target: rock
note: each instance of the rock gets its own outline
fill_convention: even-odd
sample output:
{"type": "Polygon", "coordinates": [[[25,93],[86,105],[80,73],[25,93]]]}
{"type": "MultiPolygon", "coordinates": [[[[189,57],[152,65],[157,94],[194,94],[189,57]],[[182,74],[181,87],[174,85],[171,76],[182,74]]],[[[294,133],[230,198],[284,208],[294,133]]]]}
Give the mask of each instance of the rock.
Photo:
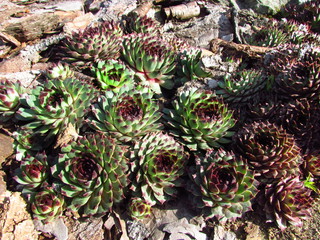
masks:
{"type": "Polygon", "coordinates": [[[163,231],[164,231],[171,234],[169,239],[175,240],[176,239],[189,239],[206,240],[206,234],[200,232],[201,229],[202,231],[201,225],[200,227],[196,225],[192,224],[190,224],[186,218],[182,218],[177,221],[169,223],[163,227],[163,231]],[[192,237],[194,237],[193,238],[189,238],[192,237]]]}
{"type": "Polygon", "coordinates": [[[103,223],[103,219],[101,218],[97,218],[93,217],[87,219],[83,222],[69,218],[65,220],[65,223],[68,229],[69,234],[68,239],[69,240],[103,240],[104,238],[103,223]]]}
{"type": "Polygon", "coordinates": [[[246,0],[245,2],[244,0],[244,5],[246,8],[250,8],[254,10],[254,12],[262,14],[269,14],[273,15],[280,11],[282,7],[284,7],[288,2],[289,4],[290,0],[271,0],[273,1],[267,0],[246,0]]]}
{"type": "Polygon", "coordinates": [[[2,23],[9,19],[11,16],[12,15],[18,12],[23,10],[25,8],[22,6],[20,6],[13,3],[12,1],[8,0],[1,0],[0,3],[0,25],[1,27],[2,23]]]}
{"type": "Polygon", "coordinates": [[[248,222],[246,227],[244,229],[247,234],[246,239],[247,240],[264,240],[265,238],[259,226],[255,224],[252,222],[248,222]]]}
{"type": "Polygon", "coordinates": [[[21,18],[15,22],[11,23],[4,27],[5,32],[11,35],[21,42],[25,42],[34,40],[41,37],[45,32],[56,30],[59,25],[59,18],[53,13],[44,13],[42,14],[34,14],[21,18]]]}
{"type": "Polygon", "coordinates": [[[38,238],[39,232],[35,230],[33,222],[30,215],[26,210],[26,204],[22,197],[21,198],[21,193],[16,192],[12,193],[8,191],[2,195],[3,199],[1,203],[2,208],[0,220],[0,228],[2,240],[37,240],[38,238]]]}
{"type": "MultiPolygon", "coordinates": [[[[0,74],[0,80],[5,80],[5,79],[9,80],[13,82],[20,81],[23,87],[31,87],[37,84],[38,82],[33,80],[37,77],[36,76],[40,74],[40,71],[36,70],[32,70],[34,71],[15,72],[4,74],[0,74]]],[[[0,73],[1,71],[1,65],[0,67],[0,73]]]]}
{"type": "Polygon", "coordinates": [[[9,73],[13,73],[20,72],[29,71],[31,68],[31,62],[30,60],[19,55],[9,59],[8,59],[0,63],[0,71],[1,75],[9,73]]]}
{"type": "MultiPolygon", "coordinates": [[[[100,2],[100,8],[96,15],[100,18],[104,20],[111,20],[118,21],[121,16],[122,15],[127,14],[133,10],[137,8],[137,1],[135,0],[112,0],[114,1],[90,1],[94,4],[99,4],[99,2],[100,2]]],[[[90,8],[90,3],[89,5],[89,10],[90,8]]]]}
{"type": "Polygon", "coordinates": [[[54,221],[46,224],[44,224],[40,221],[34,221],[36,229],[39,231],[46,233],[48,233],[56,237],[56,240],[67,240],[68,238],[68,230],[66,226],[61,218],[59,218],[54,221]]]}
{"type": "Polygon", "coordinates": [[[128,235],[131,240],[143,240],[147,238],[150,234],[149,230],[147,229],[145,225],[138,221],[127,221],[127,227],[128,235]]]}
{"type": "Polygon", "coordinates": [[[3,163],[5,159],[13,153],[13,148],[12,144],[14,139],[1,133],[0,134],[0,166],[3,163]]]}
{"type": "Polygon", "coordinates": [[[77,32],[77,31],[85,29],[95,18],[93,14],[92,13],[88,13],[84,15],[82,15],[77,17],[71,21],[65,24],[64,28],[64,32],[68,34],[72,34],[73,32],[77,32]]]}
{"type": "Polygon", "coordinates": [[[214,236],[212,240],[237,240],[236,234],[232,232],[227,231],[221,226],[218,225],[214,227],[214,236]]]}
{"type": "MultiPolygon", "coordinates": [[[[7,186],[6,182],[4,180],[4,176],[6,175],[5,172],[1,171],[0,172],[0,196],[4,196],[5,193],[7,189],[6,185],[7,186]]],[[[2,197],[0,197],[0,202],[3,201],[2,197]]]]}
{"type": "Polygon", "coordinates": [[[56,10],[65,11],[82,11],[83,7],[83,1],[81,0],[71,0],[67,1],[59,2],[52,7],[56,9],[56,10]]]}
{"type": "Polygon", "coordinates": [[[192,21],[180,22],[174,23],[169,27],[165,25],[164,28],[174,32],[177,37],[181,38],[186,40],[190,45],[207,49],[209,48],[209,43],[212,39],[221,38],[226,35],[229,35],[233,33],[233,28],[227,16],[228,15],[226,7],[221,5],[216,5],[208,3],[205,5],[207,16],[192,19],[192,21]]]}

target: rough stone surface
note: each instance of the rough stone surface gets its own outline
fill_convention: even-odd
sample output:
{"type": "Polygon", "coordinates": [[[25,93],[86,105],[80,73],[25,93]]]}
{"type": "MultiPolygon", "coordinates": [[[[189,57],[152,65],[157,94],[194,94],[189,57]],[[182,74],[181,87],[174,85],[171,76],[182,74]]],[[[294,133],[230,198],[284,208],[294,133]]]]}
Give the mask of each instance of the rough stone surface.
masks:
{"type": "Polygon", "coordinates": [[[40,221],[34,221],[35,224],[35,228],[39,231],[46,233],[48,233],[54,236],[55,236],[56,240],[67,240],[68,238],[68,230],[62,219],[63,218],[60,218],[56,219],[52,222],[45,224],[44,224],[40,221]]]}
{"type": "MultiPolygon", "coordinates": [[[[104,20],[118,20],[121,16],[121,15],[129,13],[137,7],[137,1],[135,0],[115,0],[111,1],[93,1],[93,4],[101,6],[100,7],[100,8],[96,15],[100,18],[104,20]]],[[[89,3],[89,7],[90,9],[90,5],[89,3]]]]}
{"type": "Polygon", "coordinates": [[[272,15],[277,13],[284,6],[291,1],[289,0],[271,0],[273,1],[267,0],[247,0],[245,1],[244,2],[244,6],[248,8],[252,8],[255,12],[263,14],[270,14],[272,15]]]}
{"type": "Polygon", "coordinates": [[[222,226],[218,225],[214,227],[214,235],[213,240],[238,240],[235,233],[228,231],[225,230],[222,226]]]}
{"type": "Polygon", "coordinates": [[[19,192],[12,193],[7,191],[1,195],[2,200],[0,204],[1,209],[0,218],[0,229],[2,240],[37,240],[39,233],[35,230],[33,222],[30,215],[26,209],[26,204],[19,192]]]}
{"type": "Polygon", "coordinates": [[[84,221],[81,222],[74,219],[70,218],[66,219],[65,223],[68,229],[69,234],[68,236],[68,240],[100,240],[104,239],[103,236],[104,233],[103,228],[103,222],[102,218],[89,218],[84,221]]]}
{"type": "Polygon", "coordinates": [[[10,137],[1,133],[0,134],[0,165],[2,164],[5,159],[13,153],[13,146],[12,148],[13,139],[10,137]]]}
{"type": "Polygon", "coordinates": [[[164,26],[164,29],[175,32],[175,35],[180,38],[185,39],[190,45],[194,46],[209,49],[209,43],[212,39],[221,38],[225,36],[233,33],[233,29],[231,24],[227,16],[227,7],[220,5],[209,4],[209,3],[205,6],[207,15],[202,17],[194,18],[192,20],[184,22],[177,22],[173,24],[169,23],[171,27],[167,26],[164,26]]]}
{"type": "MultiPolygon", "coordinates": [[[[14,82],[20,81],[23,87],[30,87],[35,85],[39,82],[35,81],[36,76],[40,74],[40,71],[36,70],[33,70],[31,71],[18,72],[14,73],[0,74],[0,80],[4,80],[6,79],[11,81],[14,82]]],[[[0,68],[1,69],[1,66],[0,68]]],[[[1,73],[1,70],[0,71],[1,73]]]]}

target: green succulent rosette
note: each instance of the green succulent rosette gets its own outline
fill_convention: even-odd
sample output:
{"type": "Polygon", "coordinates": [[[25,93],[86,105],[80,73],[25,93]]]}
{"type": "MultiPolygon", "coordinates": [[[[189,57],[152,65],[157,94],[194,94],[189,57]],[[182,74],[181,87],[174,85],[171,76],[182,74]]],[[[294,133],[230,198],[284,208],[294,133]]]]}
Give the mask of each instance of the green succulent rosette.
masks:
{"type": "Polygon", "coordinates": [[[258,191],[255,185],[254,174],[252,170],[250,170],[244,159],[236,157],[233,152],[228,152],[222,149],[218,149],[218,151],[210,150],[202,157],[198,156],[196,158],[196,165],[191,167],[189,173],[190,178],[193,184],[187,185],[190,192],[192,193],[193,201],[196,207],[202,210],[203,215],[207,218],[215,217],[221,221],[225,221],[229,219],[234,219],[241,216],[244,213],[251,210],[251,201],[256,195],[258,191]]]}
{"type": "Polygon", "coordinates": [[[140,198],[134,197],[136,198],[131,199],[129,206],[129,213],[131,217],[135,220],[142,220],[151,216],[151,207],[153,207],[144,200],[140,198]]]}
{"type": "Polygon", "coordinates": [[[297,46],[285,46],[285,48],[276,53],[273,57],[272,63],[270,65],[270,71],[273,75],[275,80],[275,91],[280,97],[286,100],[298,99],[305,98],[314,101],[318,101],[320,97],[320,49],[316,47],[312,49],[304,48],[297,46]]]}
{"type": "Polygon", "coordinates": [[[88,216],[105,213],[111,211],[115,204],[119,203],[125,198],[124,194],[128,183],[127,173],[128,167],[127,165],[128,161],[125,155],[127,150],[125,146],[118,145],[115,140],[106,135],[98,134],[92,134],[84,137],[79,137],[77,141],[73,142],[69,145],[62,148],[62,152],[59,156],[58,163],[51,168],[54,176],[62,181],[61,192],[65,197],[69,198],[69,202],[68,207],[71,211],[76,212],[83,216],[88,216]]]}
{"type": "Polygon", "coordinates": [[[280,180],[279,182],[272,184],[267,185],[264,189],[263,193],[263,197],[261,197],[260,203],[266,213],[266,216],[269,221],[275,221],[279,228],[283,231],[290,225],[301,227],[303,224],[302,220],[309,219],[312,215],[312,207],[315,199],[311,196],[312,190],[304,186],[304,182],[300,181],[299,176],[290,176],[280,180]]]}
{"type": "Polygon", "coordinates": [[[161,129],[163,127],[159,122],[161,115],[159,111],[159,105],[154,101],[152,91],[148,88],[144,87],[130,88],[126,86],[119,89],[117,93],[111,91],[107,91],[104,96],[100,97],[97,103],[93,105],[92,109],[93,117],[89,118],[88,122],[91,127],[96,130],[109,133],[114,137],[121,141],[126,142],[130,141],[136,138],[140,138],[148,133],[161,129]]]}
{"type": "Polygon", "coordinates": [[[17,130],[13,132],[12,136],[14,140],[13,145],[13,147],[15,155],[16,160],[21,161],[28,155],[34,156],[37,152],[41,152],[44,151],[46,147],[50,144],[50,141],[45,141],[45,137],[41,136],[33,131],[32,129],[28,129],[18,128],[17,130]]]}
{"type": "Polygon", "coordinates": [[[20,105],[20,100],[21,96],[25,91],[25,89],[21,86],[20,82],[14,82],[16,83],[11,82],[8,80],[4,81],[0,81],[0,122],[7,122],[7,121],[12,119],[14,116],[20,105]]]}
{"type": "Polygon", "coordinates": [[[70,124],[78,131],[83,122],[83,118],[88,111],[92,100],[93,100],[95,91],[91,86],[76,79],[69,78],[64,80],[54,79],[45,83],[44,86],[39,86],[33,89],[32,93],[26,96],[22,101],[22,105],[17,112],[16,119],[28,122],[23,127],[23,129],[29,129],[33,130],[35,134],[39,134],[46,137],[46,140],[51,139],[55,136],[61,134],[67,127],[70,124]]]}
{"type": "Polygon", "coordinates": [[[266,79],[263,75],[262,71],[256,70],[243,70],[234,74],[225,76],[223,81],[218,81],[218,88],[216,94],[222,97],[226,103],[239,105],[239,104],[243,105],[251,101],[261,94],[261,91],[266,88],[266,79]]]}
{"type": "Polygon", "coordinates": [[[15,173],[14,180],[23,188],[22,192],[27,194],[36,191],[40,188],[48,186],[49,169],[50,171],[47,160],[47,156],[44,151],[43,153],[38,153],[34,156],[28,155],[25,157],[21,163],[20,168],[17,169],[15,173]]]}
{"type": "Polygon", "coordinates": [[[177,191],[176,188],[182,186],[182,181],[180,177],[184,174],[189,155],[183,148],[183,146],[177,142],[173,137],[161,132],[154,132],[147,135],[140,140],[135,142],[131,155],[131,165],[132,181],[131,190],[133,191],[133,195],[141,198],[148,204],[152,206],[158,203],[162,204],[176,195],[177,191]]]}
{"type": "Polygon", "coordinates": [[[51,69],[47,71],[47,74],[46,74],[49,79],[57,79],[64,80],[68,78],[73,78],[74,76],[74,72],[67,64],[59,63],[58,63],[51,69]]]}
{"type": "Polygon", "coordinates": [[[114,60],[111,60],[107,61],[99,61],[92,69],[97,79],[99,85],[102,90],[111,90],[116,92],[119,91],[119,88],[126,84],[126,85],[131,84],[133,84],[134,79],[133,72],[128,69],[124,64],[119,61],[114,60]]]}
{"type": "Polygon", "coordinates": [[[90,26],[78,33],[74,33],[66,38],[64,42],[63,53],[63,60],[72,64],[79,67],[84,67],[92,65],[92,63],[103,60],[112,59],[116,59],[120,57],[121,44],[123,36],[123,33],[118,23],[107,21],[95,27],[90,26]]]}
{"type": "Polygon", "coordinates": [[[205,71],[201,59],[201,54],[202,54],[201,50],[197,49],[189,49],[179,54],[177,68],[177,72],[178,80],[183,83],[189,81],[196,80],[202,78],[208,77],[211,75],[210,72],[205,71]]]}
{"type": "Polygon", "coordinates": [[[130,14],[130,15],[126,17],[126,21],[125,28],[126,30],[129,34],[134,33],[138,33],[149,34],[154,35],[159,34],[160,29],[160,25],[151,18],[146,16],[143,16],[141,17],[136,14],[130,14]]]}
{"type": "Polygon", "coordinates": [[[282,44],[289,42],[289,38],[288,34],[283,31],[279,26],[279,23],[275,22],[267,25],[271,25],[269,26],[262,27],[260,30],[252,34],[247,40],[248,44],[257,46],[268,47],[276,47],[282,44]]]}
{"type": "Polygon", "coordinates": [[[192,151],[203,150],[207,150],[213,148],[218,148],[222,145],[231,142],[229,138],[235,133],[229,129],[235,125],[236,121],[233,117],[233,113],[214,92],[207,90],[199,90],[195,88],[182,92],[178,95],[177,99],[172,102],[173,109],[164,109],[164,118],[168,120],[168,124],[172,129],[170,132],[175,136],[180,138],[183,143],[192,151]]]}
{"type": "Polygon", "coordinates": [[[167,89],[171,89],[174,87],[174,83],[173,79],[175,72],[176,64],[176,60],[175,53],[170,46],[160,38],[146,34],[130,34],[124,39],[123,44],[123,48],[121,54],[122,59],[135,71],[138,81],[148,85],[157,93],[160,94],[161,90],[160,86],[167,89]]]}
{"type": "Polygon", "coordinates": [[[234,137],[233,141],[235,152],[247,159],[248,163],[255,172],[260,181],[264,182],[275,181],[291,175],[297,175],[300,173],[299,166],[302,162],[301,149],[296,144],[294,137],[282,128],[268,122],[262,122],[254,122],[243,127],[234,137]]]}
{"type": "Polygon", "coordinates": [[[310,174],[315,177],[318,178],[320,177],[320,155],[317,151],[317,153],[309,153],[304,156],[304,160],[303,167],[306,173],[308,173],[305,175],[309,175],[310,174]]]}
{"type": "Polygon", "coordinates": [[[311,149],[317,146],[319,140],[320,126],[320,106],[319,102],[308,101],[307,99],[303,98],[301,99],[292,101],[288,103],[282,105],[278,112],[275,122],[283,127],[286,131],[294,136],[297,143],[302,149],[311,149]]]}
{"type": "Polygon", "coordinates": [[[45,223],[48,223],[53,221],[62,215],[62,214],[65,209],[65,202],[63,196],[58,193],[53,187],[47,187],[42,189],[38,192],[32,195],[30,201],[30,206],[33,218],[37,220],[41,220],[45,223]]]}

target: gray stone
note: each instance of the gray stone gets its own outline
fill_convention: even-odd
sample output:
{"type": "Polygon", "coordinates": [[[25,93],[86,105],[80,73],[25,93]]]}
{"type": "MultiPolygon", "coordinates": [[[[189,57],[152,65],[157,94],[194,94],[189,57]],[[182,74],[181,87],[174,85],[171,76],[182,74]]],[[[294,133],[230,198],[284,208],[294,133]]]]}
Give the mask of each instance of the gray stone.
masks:
{"type": "Polygon", "coordinates": [[[243,1],[245,7],[253,9],[256,13],[265,14],[269,14],[273,15],[280,11],[283,6],[284,6],[291,1],[289,0],[271,0],[273,1],[267,0],[247,0],[243,1]]]}
{"type": "Polygon", "coordinates": [[[81,0],[72,0],[74,1],[70,1],[60,2],[53,6],[56,10],[65,11],[78,11],[83,10],[83,1],[81,0]]]}
{"type": "Polygon", "coordinates": [[[237,240],[236,234],[232,232],[228,231],[227,231],[221,226],[217,225],[216,227],[215,225],[214,231],[214,235],[213,240],[237,240]]]}
{"type": "Polygon", "coordinates": [[[34,220],[34,223],[37,230],[43,232],[51,234],[55,236],[57,240],[67,240],[68,238],[68,230],[66,226],[61,218],[58,218],[52,222],[45,224],[44,224],[40,221],[34,220]]]}
{"type": "Polygon", "coordinates": [[[127,227],[128,235],[131,240],[143,240],[147,238],[150,234],[150,233],[146,227],[145,225],[138,221],[127,221],[127,227]]]}
{"type": "Polygon", "coordinates": [[[111,1],[101,1],[100,8],[97,14],[96,15],[100,18],[104,20],[112,20],[117,21],[121,15],[123,15],[127,14],[133,10],[137,7],[137,1],[135,0],[115,0],[111,1]]]}
{"type": "Polygon", "coordinates": [[[175,22],[171,24],[167,24],[163,29],[174,31],[177,37],[181,38],[186,40],[190,45],[207,49],[209,48],[209,44],[212,39],[221,38],[225,36],[229,35],[233,33],[233,28],[227,16],[228,14],[228,10],[225,6],[207,3],[205,6],[207,16],[195,18],[189,21],[183,22],[175,22]]]}

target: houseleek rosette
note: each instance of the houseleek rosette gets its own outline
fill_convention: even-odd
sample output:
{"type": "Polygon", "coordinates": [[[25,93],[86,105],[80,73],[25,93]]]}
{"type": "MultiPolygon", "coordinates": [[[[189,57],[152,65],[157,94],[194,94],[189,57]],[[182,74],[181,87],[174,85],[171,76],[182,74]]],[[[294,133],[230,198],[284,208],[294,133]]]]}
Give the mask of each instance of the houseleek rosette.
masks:
{"type": "Polygon", "coordinates": [[[54,176],[62,181],[61,192],[64,196],[70,198],[70,203],[68,207],[72,212],[77,212],[83,216],[89,216],[97,214],[103,214],[111,210],[117,202],[118,203],[124,199],[124,193],[128,183],[127,176],[127,158],[125,157],[126,147],[117,144],[115,140],[106,135],[98,134],[94,134],[83,137],[80,137],[69,145],[62,148],[62,154],[59,155],[58,163],[51,168],[54,176]]]}
{"type": "Polygon", "coordinates": [[[113,22],[105,22],[95,27],[90,26],[78,33],[74,33],[70,36],[65,39],[63,50],[64,60],[73,64],[80,67],[86,66],[98,61],[102,60],[113,59],[117,59],[120,55],[121,46],[122,38],[122,31],[119,25],[113,22]]]}
{"type": "Polygon", "coordinates": [[[47,139],[62,133],[66,128],[70,124],[78,131],[82,124],[84,115],[87,113],[90,103],[94,96],[94,89],[88,85],[76,79],[69,78],[64,80],[53,79],[45,83],[44,86],[39,86],[33,89],[32,93],[26,97],[22,103],[22,105],[17,112],[17,119],[24,121],[28,121],[28,123],[22,127],[25,129],[32,129],[37,134],[45,135],[47,139]]]}
{"type": "Polygon", "coordinates": [[[260,93],[266,86],[266,80],[261,71],[257,70],[243,70],[232,75],[225,76],[223,81],[218,82],[218,86],[219,88],[216,92],[217,95],[221,95],[226,103],[237,104],[245,104],[249,101],[256,98],[260,93]]]}
{"type": "Polygon", "coordinates": [[[234,148],[237,153],[243,156],[247,160],[249,165],[255,170],[257,176],[259,176],[261,181],[272,181],[280,179],[280,178],[299,174],[299,166],[302,161],[301,150],[296,144],[294,137],[282,128],[268,122],[254,122],[239,130],[239,131],[234,137],[234,148]]]}
{"type": "Polygon", "coordinates": [[[167,89],[172,89],[174,85],[173,76],[174,76],[176,64],[175,59],[175,53],[169,45],[161,39],[157,37],[145,34],[131,34],[125,38],[123,42],[123,48],[121,54],[124,61],[135,71],[136,75],[142,83],[150,85],[153,90],[157,93],[161,93],[161,89],[160,86],[167,89]]]}
{"type": "Polygon", "coordinates": [[[38,192],[33,194],[31,198],[30,199],[30,206],[33,218],[37,220],[41,220],[46,223],[52,222],[52,221],[61,216],[63,212],[65,209],[65,202],[63,196],[60,195],[55,189],[51,187],[47,187],[42,189],[38,192]]]}
{"type": "Polygon", "coordinates": [[[219,148],[223,144],[231,142],[228,138],[232,136],[234,132],[229,130],[234,126],[236,121],[233,117],[233,112],[229,110],[220,98],[216,96],[214,92],[206,90],[199,90],[195,88],[192,88],[179,94],[177,99],[173,101],[173,109],[164,109],[164,118],[168,120],[168,125],[172,127],[171,133],[180,138],[190,150],[195,151],[199,149],[206,150],[212,148],[219,148]]]}
{"type": "Polygon", "coordinates": [[[319,139],[320,123],[320,106],[319,102],[314,102],[304,98],[298,100],[292,101],[286,104],[283,104],[278,112],[275,122],[283,127],[288,133],[293,134],[296,140],[300,147],[304,149],[311,148],[317,145],[317,139],[319,139]]]}
{"type": "Polygon", "coordinates": [[[73,78],[74,76],[74,71],[66,64],[59,63],[56,65],[51,69],[47,71],[47,77],[50,79],[57,79],[64,80],[68,78],[73,78]]]}
{"type": "Polygon", "coordinates": [[[302,49],[298,47],[287,47],[283,50],[282,50],[275,54],[274,58],[270,66],[271,73],[274,75],[276,87],[276,91],[282,98],[291,100],[292,99],[297,99],[306,98],[310,100],[318,101],[320,94],[320,48],[308,49],[302,49]]]}
{"type": "Polygon", "coordinates": [[[129,213],[131,217],[135,220],[141,220],[143,219],[151,216],[151,205],[149,204],[144,200],[140,198],[134,197],[136,198],[131,199],[129,206],[129,213]]]}
{"type": "Polygon", "coordinates": [[[313,176],[319,178],[320,176],[320,155],[317,151],[317,153],[309,153],[304,156],[304,162],[303,167],[308,176],[310,174],[313,176]]]}
{"type": "Polygon", "coordinates": [[[45,141],[45,137],[40,135],[41,134],[36,133],[31,129],[25,129],[19,128],[12,134],[13,140],[14,138],[13,147],[14,151],[16,160],[21,161],[28,155],[34,156],[37,152],[41,152],[45,150],[45,148],[51,143],[45,141]]]}
{"type": "Polygon", "coordinates": [[[263,193],[264,201],[259,202],[264,208],[268,221],[275,221],[281,230],[283,230],[290,225],[301,227],[303,223],[302,220],[305,220],[311,217],[312,211],[312,205],[314,201],[313,197],[311,196],[312,190],[305,187],[303,182],[299,180],[299,177],[292,176],[285,178],[281,179],[279,182],[272,184],[266,186],[263,193]]]}
{"type": "Polygon", "coordinates": [[[196,165],[190,168],[189,174],[193,184],[187,186],[193,195],[193,201],[197,207],[201,209],[203,214],[207,218],[215,217],[222,221],[239,217],[244,213],[251,210],[251,201],[257,193],[257,189],[254,185],[254,174],[249,168],[246,162],[241,158],[236,157],[232,152],[227,152],[220,148],[218,151],[208,150],[204,157],[196,156],[196,165]]]}
{"type": "Polygon", "coordinates": [[[135,88],[123,87],[116,93],[111,91],[107,91],[104,96],[101,96],[97,103],[93,105],[92,110],[94,116],[89,119],[88,123],[93,129],[109,133],[121,141],[127,142],[145,135],[150,132],[160,129],[161,125],[158,121],[161,116],[158,105],[153,98],[153,94],[149,88],[139,87],[135,88]]]}
{"type": "Polygon", "coordinates": [[[267,26],[262,27],[260,30],[252,34],[247,40],[248,44],[257,46],[270,47],[276,47],[289,41],[289,38],[287,34],[279,27],[279,23],[277,22],[272,22],[271,24],[267,24],[267,26]]]}
{"type": "Polygon", "coordinates": [[[143,16],[141,17],[136,14],[130,14],[130,16],[126,17],[126,23],[125,27],[127,31],[129,34],[134,33],[139,33],[155,35],[159,34],[160,29],[160,25],[151,18],[146,16],[143,16]]]}
{"type": "Polygon", "coordinates": [[[177,74],[179,81],[184,82],[195,80],[202,78],[209,77],[210,73],[206,71],[205,70],[201,61],[201,54],[202,54],[201,50],[197,49],[186,50],[179,54],[178,62],[177,67],[177,74]]]}
{"type": "Polygon", "coordinates": [[[13,118],[20,105],[20,100],[21,96],[25,91],[24,89],[19,82],[14,83],[7,80],[5,81],[0,81],[0,122],[5,122],[13,118]]]}
{"type": "Polygon", "coordinates": [[[34,157],[30,155],[26,156],[21,163],[20,167],[16,170],[16,173],[14,177],[15,181],[19,183],[19,185],[23,187],[23,193],[28,193],[37,191],[39,188],[44,187],[48,185],[49,169],[48,163],[47,160],[47,156],[44,151],[43,153],[37,153],[34,157]]]}
{"type": "Polygon", "coordinates": [[[106,90],[120,91],[119,90],[119,88],[123,86],[125,84],[133,84],[133,73],[123,64],[119,61],[114,60],[111,60],[107,61],[99,61],[92,69],[92,70],[96,76],[99,85],[101,89],[106,90]]]}
{"type": "Polygon", "coordinates": [[[135,142],[131,156],[131,161],[132,183],[131,188],[135,197],[136,196],[141,197],[146,203],[152,206],[158,203],[162,204],[176,194],[176,187],[180,187],[182,183],[180,177],[184,174],[185,166],[190,155],[184,151],[183,146],[176,142],[174,138],[161,132],[155,132],[147,135],[140,140],[135,142]]]}

